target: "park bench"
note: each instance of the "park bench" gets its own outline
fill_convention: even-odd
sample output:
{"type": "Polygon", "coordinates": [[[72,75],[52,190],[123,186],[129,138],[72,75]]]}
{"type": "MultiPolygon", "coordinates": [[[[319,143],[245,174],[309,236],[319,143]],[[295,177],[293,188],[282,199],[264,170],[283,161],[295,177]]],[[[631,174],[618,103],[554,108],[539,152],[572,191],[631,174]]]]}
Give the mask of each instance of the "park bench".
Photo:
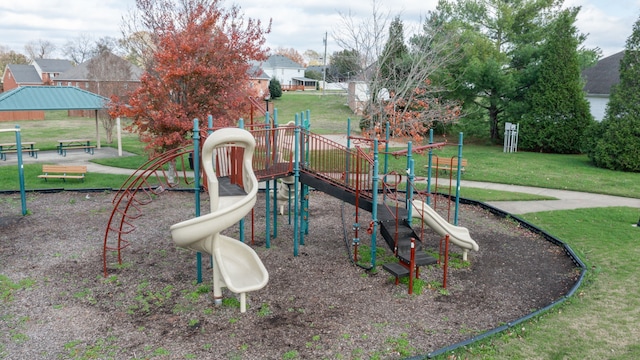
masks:
{"type": "MultiPolygon", "coordinates": [[[[458,157],[449,158],[433,156],[432,161],[432,169],[436,170],[449,171],[457,171],[458,167],[458,157]]],[[[467,159],[462,158],[460,163],[461,171],[464,172],[467,165],[467,159]]],[[[427,169],[429,165],[425,165],[425,169],[427,169]]]]}
{"type": "Polygon", "coordinates": [[[82,179],[83,181],[87,170],[86,166],[70,165],[43,165],[43,174],[37,176],[40,178],[44,178],[46,182],[48,178],[61,178],[64,182],[67,179],[82,179]]]}

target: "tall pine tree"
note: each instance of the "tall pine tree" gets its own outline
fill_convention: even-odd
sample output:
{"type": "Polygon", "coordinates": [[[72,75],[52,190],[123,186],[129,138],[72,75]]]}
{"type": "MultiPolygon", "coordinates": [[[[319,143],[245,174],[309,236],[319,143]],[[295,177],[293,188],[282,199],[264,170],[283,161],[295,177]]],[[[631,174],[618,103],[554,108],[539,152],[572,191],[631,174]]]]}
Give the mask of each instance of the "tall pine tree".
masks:
{"type": "Polygon", "coordinates": [[[634,25],[632,35],[627,39],[625,52],[620,64],[620,83],[613,87],[607,107],[606,115],[602,122],[593,127],[588,140],[587,153],[596,166],[616,170],[635,172],[640,172],[640,17],[634,25]]]}
{"type": "Polygon", "coordinates": [[[560,12],[556,20],[551,24],[548,38],[541,52],[541,60],[536,81],[524,95],[524,101],[528,110],[524,114],[521,119],[519,147],[524,150],[554,153],[579,153],[585,129],[589,127],[594,121],[590,113],[589,106],[582,89],[583,85],[580,74],[580,63],[578,53],[579,40],[577,30],[574,25],[579,8],[570,8],[560,12]]]}

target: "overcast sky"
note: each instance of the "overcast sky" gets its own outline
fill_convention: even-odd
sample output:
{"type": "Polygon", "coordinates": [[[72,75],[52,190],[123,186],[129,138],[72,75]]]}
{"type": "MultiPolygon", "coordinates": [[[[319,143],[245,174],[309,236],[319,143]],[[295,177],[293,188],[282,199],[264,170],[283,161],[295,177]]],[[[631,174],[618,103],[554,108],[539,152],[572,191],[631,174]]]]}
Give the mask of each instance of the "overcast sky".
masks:
{"type": "MultiPolygon", "coordinates": [[[[88,34],[97,39],[104,36],[121,37],[122,18],[135,4],[135,0],[22,0],[14,1],[2,0],[0,4],[0,44],[18,52],[24,53],[24,46],[29,40],[47,39],[60,48],[67,40],[75,38],[82,33],[88,34]]],[[[350,12],[357,16],[370,16],[372,0],[298,0],[294,1],[270,0],[235,0],[247,16],[268,23],[269,19],[273,20],[272,31],[267,37],[267,45],[271,48],[283,47],[295,49],[302,53],[309,48],[320,53],[324,52],[323,37],[328,31],[328,54],[340,50],[332,39],[332,30],[340,24],[340,13],[350,12]]],[[[631,33],[633,24],[640,14],[640,0],[565,0],[565,6],[582,6],[577,25],[581,32],[589,34],[585,46],[589,48],[600,47],[605,57],[624,49],[625,42],[631,33]]],[[[426,12],[435,8],[437,0],[378,0],[393,15],[400,14],[407,31],[418,25],[426,12]]],[[[60,52],[56,57],[63,57],[60,52]]],[[[227,0],[225,4],[233,3],[227,0]]]]}

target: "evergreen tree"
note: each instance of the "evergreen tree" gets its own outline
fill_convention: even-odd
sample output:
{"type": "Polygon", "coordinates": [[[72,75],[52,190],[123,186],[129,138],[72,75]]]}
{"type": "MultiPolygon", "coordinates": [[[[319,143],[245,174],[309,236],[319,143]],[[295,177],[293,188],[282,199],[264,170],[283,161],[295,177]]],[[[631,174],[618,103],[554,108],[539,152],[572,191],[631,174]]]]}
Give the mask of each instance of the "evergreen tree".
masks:
{"type": "Polygon", "coordinates": [[[620,82],[612,89],[605,116],[602,122],[592,127],[587,143],[587,153],[596,166],[616,170],[635,172],[640,172],[640,17],[634,25],[632,35],[627,39],[625,52],[620,64],[620,82]]]}
{"type": "Polygon", "coordinates": [[[269,90],[270,98],[273,99],[280,98],[282,95],[282,88],[280,83],[278,79],[273,77],[270,81],[269,86],[269,90]]]}
{"type": "Polygon", "coordinates": [[[386,87],[391,90],[398,86],[398,84],[403,83],[409,69],[407,64],[408,50],[404,38],[403,24],[400,18],[396,16],[389,26],[389,35],[381,56],[379,60],[380,66],[381,79],[384,79],[384,84],[381,84],[380,88],[386,87]]]}
{"type": "Polygon", "coordinates": [[[580,75],[580,63],[578,52],[579,40],[577,30],[574,25],[579,8],[570,8],[560,12],[557,18],[551,25],[548,32],[548,38],[541,51],[541,61],[537,73],[537,77],[534,83],[523,96],[525,112],[520,121],[519,147],[524,150],[557,153],[579,153],[585,129],[589,127],[594,121],[590,113],[589,106],[582,89],[583,85],[580,75]]]}

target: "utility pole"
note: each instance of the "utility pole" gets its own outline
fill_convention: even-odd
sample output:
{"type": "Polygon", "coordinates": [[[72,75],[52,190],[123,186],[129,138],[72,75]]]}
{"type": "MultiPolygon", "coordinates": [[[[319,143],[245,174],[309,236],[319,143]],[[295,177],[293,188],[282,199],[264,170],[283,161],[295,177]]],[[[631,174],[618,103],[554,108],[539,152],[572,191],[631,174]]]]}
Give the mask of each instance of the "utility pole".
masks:
{"type": "Polygon", "coordinates": [[[323,68],[323,85],[322,94],[324,97],[325,93],[326,82],[326,78],[327,66],[326,68],[327,60],[327,32],[325,32],[325,35],[323,40],[324,46],[323,68]]]}

